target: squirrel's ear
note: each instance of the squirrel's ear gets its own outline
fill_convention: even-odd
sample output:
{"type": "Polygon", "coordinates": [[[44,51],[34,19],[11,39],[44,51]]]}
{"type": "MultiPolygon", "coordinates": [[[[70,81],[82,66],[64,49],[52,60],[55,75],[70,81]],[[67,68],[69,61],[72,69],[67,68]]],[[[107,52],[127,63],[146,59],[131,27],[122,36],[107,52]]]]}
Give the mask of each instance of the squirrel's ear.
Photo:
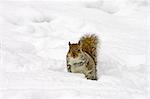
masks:
{"type": "Polygon", "coordinates": [[[71,45],[70,40],[68,44],[70,46],[71,45]]]}
{"type": "Polygon", "coordinates": [[[81,46],[82,46],[82,42],[80,41],[77,43],[81,46]]]}
{"type": "Polygon", "coordinates": [[[78,43],[80,46],[81,42],[81,41],[79,41],[78,43]]]}

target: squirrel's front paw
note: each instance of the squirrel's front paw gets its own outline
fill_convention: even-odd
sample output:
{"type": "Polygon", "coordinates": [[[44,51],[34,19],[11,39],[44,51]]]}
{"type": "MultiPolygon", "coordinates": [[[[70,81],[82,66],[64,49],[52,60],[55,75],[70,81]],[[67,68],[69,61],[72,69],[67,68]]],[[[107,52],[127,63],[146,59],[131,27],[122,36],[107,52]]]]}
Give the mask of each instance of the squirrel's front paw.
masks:
{"type": "Polygon", "coordinates": [[[67,68],[68,72],[71,72],[71,65],[67,65],[67,68]]]}

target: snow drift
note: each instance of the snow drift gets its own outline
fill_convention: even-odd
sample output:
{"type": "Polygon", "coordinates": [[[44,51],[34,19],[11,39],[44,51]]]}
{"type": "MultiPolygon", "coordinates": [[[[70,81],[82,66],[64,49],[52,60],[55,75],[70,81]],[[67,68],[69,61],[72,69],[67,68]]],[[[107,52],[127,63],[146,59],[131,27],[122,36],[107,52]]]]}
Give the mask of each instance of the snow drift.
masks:
{"type": "Polygon", "coordinates": [[[27,2],[1,1],[0,6],[1,11],[0,18],[1,31],[0,32],[0,56],[1,60],[0,71],[0,99],[48,99],[52,98],[63,99],[69,98],[74,99],[80,99],[84,98],[91,99],[126,99],[130,98],[135,99],[141,99],[148,98],[150,89],[149,86],[150,80],[149,71],[150,73],[149,64],[150,48],[148,45],[150,41],[149,33],[149,25],[148,21],[149,13],[149,3],[145,0],[100,0],[96,0],[93,2],[84,2],[86,1],[78,2],[73,1],[71,2],[57,2],[47,1],[27,2]],[[98,35],[101,41],[101,46],[98,51],[99,53],[98,62],[98,71],[99,81],[94,81],[86,80],[82,74],[74,74],[66,72],[66,66],[65,57],[68,50],[68,41],[77,42],[82,35],[87,33],[94,33],[98,35]]]}

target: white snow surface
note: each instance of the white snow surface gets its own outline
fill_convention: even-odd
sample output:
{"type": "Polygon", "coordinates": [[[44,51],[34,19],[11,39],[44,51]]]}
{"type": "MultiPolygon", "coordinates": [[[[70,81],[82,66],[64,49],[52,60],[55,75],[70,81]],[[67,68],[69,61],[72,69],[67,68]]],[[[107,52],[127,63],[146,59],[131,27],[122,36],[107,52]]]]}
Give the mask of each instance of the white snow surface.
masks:
{"type": "Polygon", "coordinates": [[[48,0],[42,1],[32,1],[26,0],[22,1],[16,1],[12,0],[10,1],[1,1],[0,4],[0,99],[146,99],[150,98],[150,41],[150,3],[146,0],[88,0],[66,1],[68,0],[58,1],[48,0]],[[98,63],[97,67],[98,71],[98,81],[86,80],[82,74],[78,74],[68,73],[66,69],[66,54],[68,50],[68,42],[76,42],[85,34],[96,34],[99,38],[100,42],[98,50],[98,63]]]}

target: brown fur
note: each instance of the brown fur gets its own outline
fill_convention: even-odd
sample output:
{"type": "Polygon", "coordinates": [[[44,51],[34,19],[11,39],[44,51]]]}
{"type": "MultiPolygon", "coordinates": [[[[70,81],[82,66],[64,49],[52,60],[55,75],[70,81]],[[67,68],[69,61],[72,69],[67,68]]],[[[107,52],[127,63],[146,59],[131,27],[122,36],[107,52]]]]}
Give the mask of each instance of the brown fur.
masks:
{"type": "Polygon", "coordinates": [[[74,44],[70,44],[70,41],[69,43],[69,52],[68,52],[71,56],[72,57],[76,58],[77,56],[78,58],[78,54],[81,53],[80,50],[80,45],[76,43],[74,44]]]}
{"type": "Polygon", "coordinates": [[[97,36],[93,34],[94,35],[86,35],[81,38],[79,42],[80,42],[82,46],[82,50],[90,55],[93,59],[96,65],[97,63],[97,48],[98,40],[97,36]]]}

